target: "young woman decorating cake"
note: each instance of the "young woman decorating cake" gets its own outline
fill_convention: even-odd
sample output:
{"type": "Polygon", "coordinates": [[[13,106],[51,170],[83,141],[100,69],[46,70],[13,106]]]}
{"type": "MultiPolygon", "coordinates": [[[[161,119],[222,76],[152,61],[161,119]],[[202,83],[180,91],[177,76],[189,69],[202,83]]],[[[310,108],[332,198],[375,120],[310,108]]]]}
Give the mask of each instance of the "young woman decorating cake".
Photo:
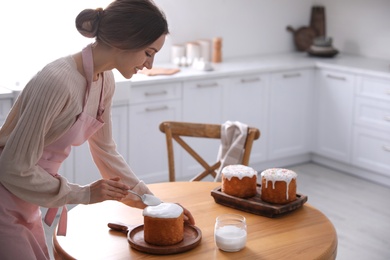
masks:
{"type": "MultiPolygon", "coordinates": [[[[105,9],[86,9],[76,17],[76,27],[83,36],[95,38],[95,42],[85,47],[81,52],[61,58],[47,65],[30,80],[16,101],[0,131],[0,259],[49,259],[48,249],[46,245],[39,206],[50,208],[45,217],[45,222],[50,225],[56,215],[58,207],[62,209],[58,230],[60,234],[66,234],[66,204],[90,204],[108,200],[118,200],[130,206],[143,209],[145,205],[136,197],[128,193],[128,188],[140,194],[152,193],[144,183],[138,179],[116,149],[116,145],[112,137],[111,107],[115,84],[112,69],[117,69],[127,80],[144,67],[151,69],[156,54],[163,46],[168,30],[167,22],[163,13],[149,0],[116,0],[105,9]],[[58,174],[58,169],[69,154],[72,146],[80,145],[87,140],[91,153],[103,178],[85,186],[70,183],[63,177],[58,174]]],[[[184,220],[194,225],[194,220],[190,212],[184,208],[184,220]]]]}

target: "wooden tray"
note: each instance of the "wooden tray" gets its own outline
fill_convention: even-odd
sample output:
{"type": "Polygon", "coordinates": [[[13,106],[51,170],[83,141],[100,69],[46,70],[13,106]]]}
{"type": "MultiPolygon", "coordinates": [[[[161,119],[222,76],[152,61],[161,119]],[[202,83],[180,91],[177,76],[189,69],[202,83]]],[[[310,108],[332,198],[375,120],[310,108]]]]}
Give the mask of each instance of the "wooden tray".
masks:
{"type": "Polygon", "coordinates": [[[213,196],[216,203],[236,209],[251,213],[268,217],[272,218],[284,215],[301,207],[307,200],[307,196],[300,194],[296,194],[297,198],[296,200],[290,203],[282,205],[276,204],[272,204],[261,200],[261,184],[257,184],[257,194],[253,197],[245,199],[240,198],[229,195],[221,191],[221,187],[218,187],[211,191],[211,195],[213,196]]]}
{"type": "Polygon", "coordinates": [[[202,234],[200,229],[196,226],[186,225],[184,227],[184,239],[177,244],[170,246],[158,246],[147,243],[144,239],[144,224],[136,227],[129,232],[127,236],[128,241],[132,248],[145,253],[161,255],[166,255],[179,253],[183,252],[188,251],[196,247],[201,241],[202,234]]]}

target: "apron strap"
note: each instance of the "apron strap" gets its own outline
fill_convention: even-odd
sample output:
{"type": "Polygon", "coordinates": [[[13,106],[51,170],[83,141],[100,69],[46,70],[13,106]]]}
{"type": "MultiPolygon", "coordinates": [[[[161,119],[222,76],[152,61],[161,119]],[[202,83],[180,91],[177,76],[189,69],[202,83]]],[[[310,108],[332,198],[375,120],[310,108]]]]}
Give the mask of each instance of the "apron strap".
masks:
{"type": "MultiPolygon", "coordinates": [[[[89,94],[92,82],[93,82],[93,59],[92,48],[92,44],[87,45],[82,51],[83,66],[86,79],[87,79],[87,85],[86,94],[84,99],[83,112],[87,102],[87,101],[89,94]]],[[[103,99],[104,93],[104,73],[101,73],[102,79],[102,84],[97,115],[96,119],[102,122],[102,116],[105,110],[104,105],[103,99]]]]}
{"type": "Polygon", "coordinates": [[[105,109],[103,100],[104,92],[104,73],[101,73],[102,79],[102,84],[100,96],[99,103],[99,105],[97,113],[97,117],[96,119],[102,122],[103,122],[102,117],[103,114],[105,109]]]}
{"type": "Polygon", "coordinates": [[[93,62],[92,47],[90,43],[89,45],[85,47],[82,51],[83,69],[84,69],[85,77],[87,81],[86,93],[84,99],[83,110],[83,112],[86,105],[90,90],[93,79],[93,62]]]}
{"type": "MultiPolygon", "coordinates": [[[[62,236],[66,236],[67,224],[67,215],[68,211],[66,206],[64,206],[63,205],[62,210],[59,220],[57,231],[57,235],[62,236]]],[[[45,216],[44,221],[48,226],[51,226],[53,223],[59,208],[49,208],[45,216]]]]}

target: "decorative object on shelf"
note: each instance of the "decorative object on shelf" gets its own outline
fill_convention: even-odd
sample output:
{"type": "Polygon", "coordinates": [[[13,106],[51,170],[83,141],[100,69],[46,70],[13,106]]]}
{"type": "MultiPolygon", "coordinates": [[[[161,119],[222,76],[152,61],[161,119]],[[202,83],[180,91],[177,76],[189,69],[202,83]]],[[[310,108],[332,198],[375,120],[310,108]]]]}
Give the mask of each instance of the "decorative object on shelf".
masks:
{"type": "Polygon", "coordinates": [[[199,43],[200,49],[200,59],[201,59],[205,62],[210,62],[211,60],[211,41],[208,39],[202,39],[197,41],[198,45],[199,43]]]}
{"type": "Polygon", "coordinates": [[[182,45],[180,44],[176,44],[172,45],[171,50],[171,62],[177,66],[182,67],[194,66],[197,68],[201,67],[200,71],[201,70],[212,70],[208,64],[211,62],[211,56],[212,52],[211,48],[212,42],[208,39],[201,39],[196,41],[188,42],[182,45]],[[198,65],[200,60],[202,62],[202,66],[198,65]]]}
{"type": "Polygon", "coordinates": [[[210,71],[214,70],[214,69],[211,62],[210,61],[206,61],[202,58],[198,59],[195,59],[192,64],[192,68],[201,71],[210,71]]]}
{"type": "Polygon", "coordinates": [[[316,33],[314,29],[310,27],[304,26],[296,30],[291,27],[292,26],[287,26],[287,30],[293,33],[294,40],[295,46],[298,51],[307,51],[311,45],[313,41],[313,40],[316,36],[316,33]]]}
{"type": "Polygon", "coordinates": [[[313,43],[307,51],[309,55],[313,56],[322,57],[333,57],[338,54],[338,50],[332,47],[332,38],[330,37],[322,36],[318,36],[320,37],[316,37],[313,41],[313,43]]]}
{"type": "Polygon", "coordinates": [[[311,12],[310,27],[316,32],[316,36],[313,41],[310,47],[307,51],[309,55],[313,56],[322,57],[333,57],[339,53],[337,49],[333,48],[332,43],[332,38],[326,36],[326,26],[325,11],[325,7],[321,6],[313,6],[311,12]]]}
{"type": "MultiPolygon", "coordinates": [[[[313,51],[312,49],[315,38],[322,37],[326,37],[326,28],[325,11],[325,7],[316,5],[317,6],[313,6],[311,10],[310,25],[301,27],[295,31],[291,26],[287,26],[287,30],[293,33],[295,46],[298,51],[306,51],[316,54],[316,50],[313,51]]],[[[320,50],[320,55],[330,55],[331,52],[334,55],[335,52],[334,49],[330,52],[327,50],[324,54],[324,50],[320,50]]],[[[316,49],[316,47],[313,48],[316,49]]]]}
{"type": "Polygon", "coordinates": [[[321,6],[313,6],[312,8],[310,22],[310,27],[313,28],[316,33],[316,37],[322,36],[326,36],[326,28],[325,11],[325,7],[321,6]]]}
{"type": "Polygon", "coordinates": [[[213,47],[212,62],[214,63],[218,63],[222,62],[222,39],[221,37],[217,37],[213,39],[213,47]]]}
{"type": "Polygon", "coordinates": [[[187,65],[190,66],[194,61],[195,60],[200,58],[200,51],[201,53],[200,45],[196,42],[188,42],[186,45],[186,53],[187,65]]]}
{"type": "Polygon", "coordinates": [[[172,45],[171,50],[171,62],[176,65],[179,66],[181,65],[181,61],[182,57],[185,57],[185,47],[184,45],[174,44],[176,45],[172,45]]]}

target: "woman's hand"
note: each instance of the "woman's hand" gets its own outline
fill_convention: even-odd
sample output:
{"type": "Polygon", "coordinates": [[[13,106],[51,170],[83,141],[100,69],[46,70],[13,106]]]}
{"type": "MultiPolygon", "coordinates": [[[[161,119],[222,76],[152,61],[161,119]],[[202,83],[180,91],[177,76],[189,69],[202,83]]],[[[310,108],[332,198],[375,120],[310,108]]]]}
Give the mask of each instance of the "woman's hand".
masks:
{"type": "Polygon", "coordinates": [[[195,221],[193,216],[192,215],[189,210],[188,210],[178,203],[177,204],[182,207],[184,212],[183,211],[184,215],[184,222],[191,225],[195,225],[195,221]]]}
{"type": "Polygon", "coordinates": [[[128,193],[127,190],[130,189],[128,186],[118,181],[121,179],[118,177],[114,177],[116,178],[108,179],[101,179],[90,184],[90,204],[101,202],[107,200],[115,200],[120,201],[124,198],[125,198],[128,193]]]}

